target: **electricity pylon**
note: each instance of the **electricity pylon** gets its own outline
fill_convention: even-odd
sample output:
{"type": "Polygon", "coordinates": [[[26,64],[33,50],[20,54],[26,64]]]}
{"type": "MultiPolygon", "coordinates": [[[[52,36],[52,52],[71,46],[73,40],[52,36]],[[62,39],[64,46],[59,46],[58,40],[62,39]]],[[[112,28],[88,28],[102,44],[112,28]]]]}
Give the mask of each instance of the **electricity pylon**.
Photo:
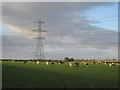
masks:
{"type": "Polygon", "coordinates": [[[41,28],[41,24],[45,23],[43,21],[42,23],[41,20],[34,22],[37,23],[38,23],[38,29],[36,30],[31,30],[37,32],[38,35],[36,35],[38,36],[33,38],[36,39],[36,42],[34,54],[34,59],[37,61],[41,61],[45,60],[44,50],[43,47],[43,39],[46,39],[44,38],[43,38],[42,34],[43,32],[47,32],[48,31],[43,31],[41,28]]]}

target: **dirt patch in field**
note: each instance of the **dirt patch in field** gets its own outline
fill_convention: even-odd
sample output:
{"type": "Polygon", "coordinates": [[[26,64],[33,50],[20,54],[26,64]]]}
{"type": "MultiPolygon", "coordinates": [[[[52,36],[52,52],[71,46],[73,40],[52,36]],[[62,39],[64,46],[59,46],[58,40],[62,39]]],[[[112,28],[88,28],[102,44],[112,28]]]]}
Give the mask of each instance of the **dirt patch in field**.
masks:
{"type": "Polygon", "coordinates": [[[73,86],[73,84],[71,80],[66,79],[66,81],[65,79],[66,83],[67,87],[66,85],[67,88],[72,88],[73,86]]]}

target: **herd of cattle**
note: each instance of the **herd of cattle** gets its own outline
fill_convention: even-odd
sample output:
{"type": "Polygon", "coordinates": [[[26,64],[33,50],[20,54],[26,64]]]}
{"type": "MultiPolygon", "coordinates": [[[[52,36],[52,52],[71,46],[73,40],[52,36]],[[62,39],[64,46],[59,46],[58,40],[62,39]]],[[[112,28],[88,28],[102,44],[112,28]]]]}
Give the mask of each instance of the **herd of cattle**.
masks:
{"type": "MultiPolygon", "coordinates": [[[[83,64],[87,66],[88,67],[91,63],[94,64],[99,64],[97,65],[106,64],[110,66],[113,67],[120,65],[117,61],[117,63],[109,62],[91,62],[92,63],[89,62],[81,61],[83,62],[62,62],[64,61],[56,62],[55,61],[49,62],[47,61],[45,62],[47,66],[49,64],[55,65],[53,64],[65,64],[72,67],[73,66],[80,66],[78,65],[83,64]]],[[[26,61],[25,59],[24,64],[28,62],[32,62],[30,61],[26,61]]],[[[36,62],[38,65],[40,61],[36,61],[36,62]]]]}
{"type": "MultiPolygon", "coordinates": [[[[115,61],[104,61],[106,62],[102,61],[87,61],[83,60],[85,61],[72,62],[58,61],[51,61],[53,62],[49,61],[44,61],[46,65],[50,64],[54,65],[55,64],[65,64],[72,67],[76,66],[80,66],[80,64],[86,65],[87,67],[92,64],[96,64],[99,65],[104,64],[112,67],[119,66],[120,66],[120,61],[119,60],[114,62],[115,61]]],[[[24,62],[24,64],[28,63],[29,62],[36,62],[38,65],[40,62],[41,61],[37,61],[25,60],[2,60],[5,61],[17,61],[24,62]]]]}

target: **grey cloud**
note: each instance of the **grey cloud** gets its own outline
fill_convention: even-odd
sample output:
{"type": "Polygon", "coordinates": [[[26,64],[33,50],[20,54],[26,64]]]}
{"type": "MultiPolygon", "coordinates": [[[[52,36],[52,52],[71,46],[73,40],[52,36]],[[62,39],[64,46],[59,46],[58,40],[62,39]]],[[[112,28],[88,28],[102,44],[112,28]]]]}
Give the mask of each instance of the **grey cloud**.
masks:
{"type": "Polygon", "coordinates": [[[22,47],[26,47],[32,44],[33,44],[32,40],[30,40],[20,36],[10,35],[4,35],[6,34],[2,35],[2,42],[3,40],[2,44],[3,48],[4,46],[7,47],[20,47],[18,48],[22,47]]]}
{"type": "Polygon", "coordinates": [[[94,3],[90,2],[84,3],[85,2],[75,3],[29,3],[23,2],[25,3],[3,3],[3,8],[2,6],[3,14],[3,24],[10,26],[18,27],[20,29],[15,31],[21,31],[17,33],[13,31],[13,36],[7,35],[3,35],[3,57],[9,56],[20,57],[27,57],[32,56],[33,52],[33,49],[34,45],[32,39],[27,38],[30,36],[31,37],[36,36],[35,32],[30,31],[33,29],[37,29],[37,25],[33,22],[38,19],[41,18],[44,22],[45,20],[45,23],[42,27],[43,29],[49,31],[45,34],[46,40],[44,41],[45,45],[45,48],[47,57],[54,57],[51,55],[55,55],[55,57],[59,56],[60,57],[64,57],[64,55],[73,56],[79,57],[79,54],[83,55],[80,57],[85,57],[87,54],[89,58],[91,55],[95,57],[96,56],[97,58],[99,53],[102,57],[106,55],[106,51],[98,51],[101,50],[111,50],[114,46],[117,50],[116,46],[117,38],[117,32],[89,25],[95,23],[100,23],[96,21],[87,20],[85,16],[85,12],[91,8],[94,8],[98,6],[110,6],[113,4],[111,3],[94,3]],[[89,48],[94,48],[92,52],[92,54],[90,54],[90,52],[89,48]],[[16,36],[18,35],[24,35],[22,36],[16,36]],[[81,50],[82,47],[85,50],[81,50]],[[16,53],[16,50],[20,52],[16,53]],[[83,51],[84,55],[82,53],[83,51]],[[50,49],[52,50],[47,50],[50,49]]]}
{"type": "MultiPolygon", "coordinates": [[[[57,19],[61,20],[57,17],[56,19],[54,13],[58,15],[59,15],[60,12],[66,12],[76,10],[79,8],[80,9],[79,12],[83,12],[84,10],[89,9],[92,7],[98,6],[111,5],[111,3],[97,3],[99,2],[93,3],[89,3],[91,2],[87,3],[88,2],[83,3],[48,3],[50,2],[44,3],[35,3],[31,2],[25,3],[27,2],[20,3],[19,1],[18,3],[12,2],[14,3],[5,2],[5,4],[4,2],[2,6],[3,14],[2,12],[3,16],[3,24],[4,22],[7,23],[12,24],[20,27],[23,26],[25,27],[32,24],[33,21],[43,17],[43,18],[47,17],[51,17],[52,19],[50,22],[53,20],[53,21],[57,19]]],[[[45,18],[47,19],[49,18],[45,18]]]]}
{"type": "Polygon", "coordinates": [[[10,35],[4,35],[6,34],[2,35],[2,58],[15,58],[13,57],[20,58],[28,58],[26,57],[30,58],[33,54],[34,52],[34,48],[33,45],[34,47],[33,43],[34,45],[33,41],[20,36],[10,35]]]}

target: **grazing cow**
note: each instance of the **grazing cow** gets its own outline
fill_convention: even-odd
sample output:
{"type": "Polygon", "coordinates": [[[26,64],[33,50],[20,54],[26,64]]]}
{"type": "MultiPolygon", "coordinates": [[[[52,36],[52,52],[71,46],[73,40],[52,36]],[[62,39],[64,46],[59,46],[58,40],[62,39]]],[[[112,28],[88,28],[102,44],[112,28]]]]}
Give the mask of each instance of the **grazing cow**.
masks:
{"type": "Polygon", "coordinates": [[[73,66],[71,62],[69,62],[69,66],[73,66]]]}
{"type": "Polygon", "coordinates": [[[120,63],[117,63],[117,67],[119,64],[120,63]]]}
{"type": "Polygon", "coordinates": [[[106,62],[106,64],[109,64],[109,62],[106,62]]]}
{"type": "Polygon", "coordinates": [[[60,64],[64,64],[64,62],[60,61],[60,64]]]}
{"type": "Polygon", "coordinates": [[[95,64],[95,62],[92,63],[95,64]]]}
{"type": "Polygon", "coordinates": [[[31,62],[30,60],[29,62],[31,62]]]}
{"type": "Polygon", "coordinates": [[[113,63],[111,63],[108,65],[114,67],[116,65],[113,63]]]}
{"type": "Polygon", "coordinates": [[[51,63],[54,64],[54,62],[51,63]]]}
{"type": "Polygon", "coordinates": [[[28,62],[26,61],[25,59],[24,64],[28,62]]]}
{"type": "Polygon", "coordinates": [[[82,63],[85,64],[84,60],[82,63]]]}
{"type": "Polygon", "coordinates": [[[76,66],[80,65],[78,64],[80,63],[75,63],[76,66]]]}
{"type": "Polygon", "coordinates": [[[58,60],[56,63],[58,64],[58,60]]]}
{"type": "Polygon", "coordinates": [[[37,64],[39,64],[39,61],[37,61],[37,64]]]}
{"type": "Polygon", "coordinates": [[[11,59],[8,60],[11,61],[11,59]]]}
{"type": "Polygon", "coordinates": [[[88,68],[88,63],[86,63],[85,64],[88,68]]]}
{"type": "Polygon", "coordinates": [[[46,65],[48,65],[48,62],[46,62],[46,65]]]}
{"type": "Polygon", "coordinates": [[[100,65],[101,63],[102,62],[97,63],[100,65]]]}
{"type": "Polygon", "coordinates": [[[111,62],[109,65],[110,66],[112,66],[111,62]]]}
{"type": "Polygon", "coordinates": [[[115,64],[112,64],[112,67],[115,67],[115,64]]]}

